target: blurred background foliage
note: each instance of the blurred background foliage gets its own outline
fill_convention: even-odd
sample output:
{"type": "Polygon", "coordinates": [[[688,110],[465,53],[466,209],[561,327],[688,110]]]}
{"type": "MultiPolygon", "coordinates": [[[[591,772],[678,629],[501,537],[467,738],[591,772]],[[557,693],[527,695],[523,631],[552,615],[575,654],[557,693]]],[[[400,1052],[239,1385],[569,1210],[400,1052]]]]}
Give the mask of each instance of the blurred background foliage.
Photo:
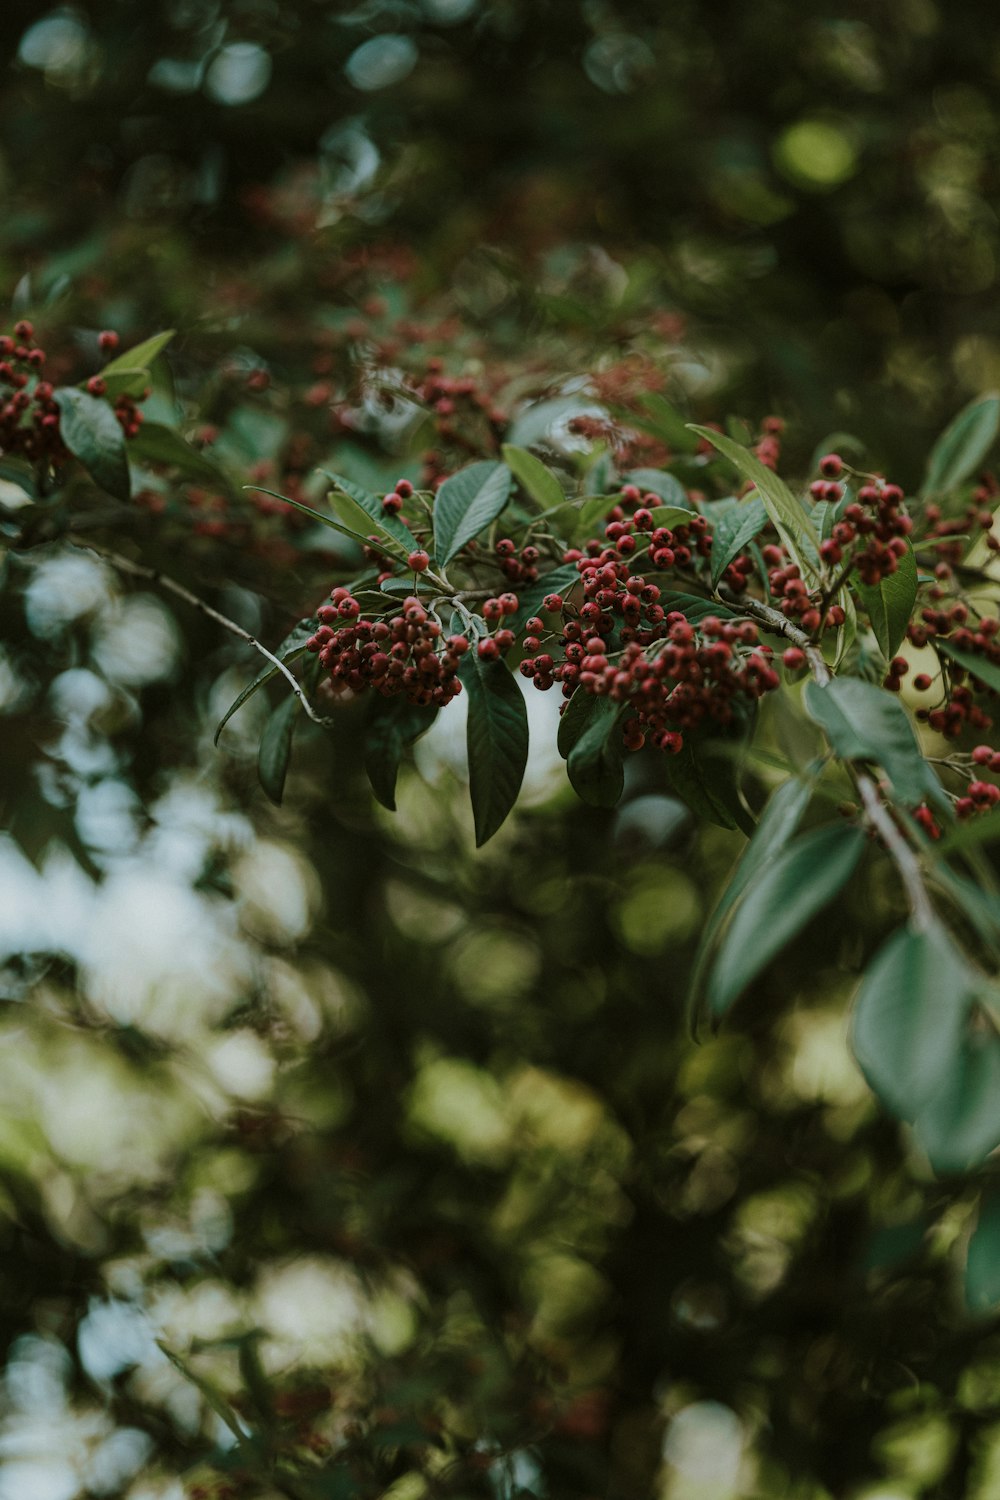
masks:
{"type": "MultiPolygon", "coordinates": [[[[419,744],[394,817],[371,804],[351,710],[341,732],[301,734],[283,808],[264,803],[253,767],[266,704],[254,698],[211,747],[217,719],[257,668],[253,653],[153,589],[127,584],[93,554],[46,539],[3,554],[0,602],[0,1022],[1,1500],[212,1497],[702,1500],[993,1496],[1000,1472],[1000,1328],[964,1306],[957,1271],[975,1194],[965,1179],[935,1180],[915,1145],[878,1114],[846,1050],[846,1000],[896,901],[862,872],[842,902],[755,983],[726,1032],[692,1043],[680,1007],[697,934],[742,838],[692,823],[642,756],[614,813],[577,804],[553,750],[552,704],[532,702],[534,746],[525,806],[487,849],[474,855],[462,780],[459,704],[419,744]]],[[[45,7],[10,2],[2,17],[0,274],[13,318],[32,316],[57,362],[93,368],[98,328],[117,327],[127,345],[168,324],[180,330],[150,405],[254,483],[309,494],[316,463],[386,487],[446,438],[404,390],[429,357],[477,378],[521,425],[516,441],[571,442],[567,419],[656,385],[699,417],[784,415],[792,468],[828,433],[848,428],[900,479],[914,481],[931,438],[965,397],[1000,379],[997,186],[999,33],[990,15],[911,0],[857,6],[532,0],[156,0],[45,7]]],[[[148,474],[135,504],[74,521],[114,526],[123,549],[176,576],[272,644],[323,595],[338,560],[260,496],[148,474]]],[[[775,708],[760,741],[812,753],[775,708]]],[[[765,758],[748,769],[757,806],[774,778],[765,758]]]]}

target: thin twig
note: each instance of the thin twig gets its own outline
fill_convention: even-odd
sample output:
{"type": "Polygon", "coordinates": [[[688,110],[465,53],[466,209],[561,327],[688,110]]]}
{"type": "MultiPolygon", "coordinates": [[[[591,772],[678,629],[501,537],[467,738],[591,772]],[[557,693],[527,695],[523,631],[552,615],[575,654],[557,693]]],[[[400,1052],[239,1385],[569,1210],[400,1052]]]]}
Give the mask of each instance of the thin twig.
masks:
{"type": "Polygon", "coordinates": [[[821,687],[827,686],[832,680],[832,675],[820,651],[809,636],[790,621],[778,610],[755,599],[735,595],[727,592],[719,595],[728,606],[754,619],[776,634],[780,634],[804,651],[814,678],[821,687]]]}
{"type": "MultiPolygon", "coordinates": [[[[898,827],[881,797],[874,779],[854,765],[851,772],[869,822],[879,835],[890,857],[896,865],[908,897],[915,925],[923,929],[930,927],[935,920],[933,907],[927,893],[918,858],[898,827]]],[[[820,651],[807,635],[777,610],[756,600],[727,595],[726,602],[801,648],[806,656],[814,679],[820,687],[827,687],[832,681],[832,675],[820,651]]]]}
{"type": "Polygon", "coordinates": [[[69,543],[82,549],[92,551],[121,573],[155,584],[189,604],[231,634],[250,646],[268,661],[285,677],[310,720],[323,727],[331,727],[335,722],[316,713],[295,676],[284,663],[241,626],[221,613],[181,584],[158,570],[137,562],[91,541],[70,534],[66,539],[69,543]]]}
{"type": "Polygon", "coordinates": [[[855,772],[855,781],[869,820],[882,839],[901,876],[910,903],[914,924],[928,931],[935,923],[935,914],[926,890],[918,859],[897,826],[880,796],[874,781],[866,772],[855,772]]]}

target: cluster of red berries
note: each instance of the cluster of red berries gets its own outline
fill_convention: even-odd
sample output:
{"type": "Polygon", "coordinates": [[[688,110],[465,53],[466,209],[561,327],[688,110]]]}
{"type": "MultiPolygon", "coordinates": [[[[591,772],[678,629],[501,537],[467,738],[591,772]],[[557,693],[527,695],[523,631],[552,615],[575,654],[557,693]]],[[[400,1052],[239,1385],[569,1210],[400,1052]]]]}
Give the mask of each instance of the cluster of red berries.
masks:
{"type": "MultiPolygon", "coordinates": [[[[425,376],[417,387],[417,394],[430,408],[438,437],[445,442],[456,439],[467,443],[469,436],[462,424],[472,418],[485,426],[484,438],[489,446],[498,442],[497,434],[507,421],[507,414],[498,406],[495,396],[472,375],[450,376],[443,373],[443,361],[437,356],[427,359],[425,376]]],[[[436,488],[445,476],[437,450],[429,450],[423,457],[425,477],[430,487],[436,488]]]]}
{"type": "Polygon", "coordinates": [[[757,627],[750,621],[725,622],[714,616],[705,616],[697,629],[680,613],[672,610],[664,619],[665,638],[649,649],[633,641],[626,645],[617,663],[610,660],[599,637],[588,640],[576,680],[581,689],[633,708],[637,716],[626,723],[623,734],[626,748],[638,751],[649,736],[654,747],[674,754],[683,747],[683,732],[709,723],[722,730],[736,719],[738,699],[754,700],[778,686],[780,679],[763,652],[758,649],[757,627]]]}
{"type": "MultiPolygon", "coordinates": [[[[988,616],[979,619],[973,629],[968,626],[969,608],[959,599],[946,608],[923,607],[919,621],[910,623],[906,636],[913,645],[923,647],[938,637],[945,637],[960,650],[994,664],[1000,664],[1000,619],[988,616]]],[[[981,705],[975,702],[973,689],[982,690],[983,684],[952,660],[944,662],[948,701],[934,709],[919,708],[916,716],[947,738],[956,738],[966,726],[983,730],[992,727],[992,717],[981,705]]],[[[927,673],[914,677],[914,688],[925,692],[933,683],[927,673]]]]}
{"type": "Polygon", "coordinates": [[[470,647],[466,635],[454,635],[442,640],[442,628],[415,596],[403,600],[401,613],[385,621],[361,619],[361,605],[346,587],[336,587],[331,594],[331,603],[318,609],[319,627],[306,644],[328,673],[331,687],[337,696],[347,692],[358,694],[371,687],[386,697],[402,693],[410,702],[423,706],[444,706],[461,692],[457,674],[461,658],[470,647]]]}
{"type": "MultiPolygon", "coordinates": [[[[1000,787],[993,783],[973,778],[970,783],[965,794],[954,802],[956,815],[962,821],[978,813],[985,812],[1000,803],[1000,787]]],[[[1000,753],[987,743],[975,746],[971,754],[972,763],[982,771],[1000,772],[1000,753]]]]}
{"type": "MultiPolygon", "coordinates": [[[[898,486],[879,479],[860,487],[856,499],[847,504],[828,538],[821,543],[820,554],[825,563],[835,567],[842,562],[846,549],[863,540],[865,544],[854,551],[852,561],[863,583],[872,587],[898,569],[900,559],[907,553],[913,522],[904,509],[904,491],[898,486]]],[[[843,466],[839,455],[829,454],[820,461],[821,472],[828,477],[815,482],[809,489],[815,499],[835,503],[843,498],[843,486],[830,477],[840,474],[843,466]]]]}
{"type": "MultiPolygon", "coordinates": [[[[991,533],[994,522],[992,510],[1000,497],[1000,486],[993,474],[985,474],[962,515],[945,518],[939,506],[931,503],[924,508],[924,518],[928,526],[925,544],[934,546],[941,561],[935,569],[937,578],[945,579],[951,576],[951,568],[946,565],[961,562],[964,550],[963,540],[976,531],[991,533]]],[[[1000,539],[988,533],[985,544],[992,552],[1000,551],[1000,539]]]]}
{"type": "Polygon", "coordinates": [[[495,543],[494,550],[504,576],[513,584],[523,584],[535,582],[539,576],[538,564],[540,556],[539,549],[529,542],[518,550],[516,543],[511,538],[501,538],[495,543]]]}
{"type": "Polygon", "coordinates": [[[54,398],[54,389],[51,383],[41,378],[47,354],[35,341],[33,325],[26,319],[15,324],[14,336],[0,335],[0,385],[9,389],[0,406],[0,452],[25,458],[31,463],[60,464],[70,456],[60,436],[60,409],[54,398]]]}
{"type": "MultiPolygon", "coordinates": [[[[62,464],[71,457],[62,439],[60,425],[61,415],[53,384],[41,376],[47,360],[46,351],[37,343],[32,322],[21,319],[14,327],[13,335],[0,335],[0,387],[7,387],[11,394],[0,397],[0,451],[47,467],[62,464]]],[[[133,397],[123,394],[115,399],[114,410],[127,438],[135,436],[144,417],[133,397]]],[[[110,354],[118,347],[118,334],[109,330],[99,333],[98,343],[102,352],[110,354]]],[[[90,378],[85,386],[89,394],[99,397],[106,393],[106,383],[100,375],[90,378]]]]}
{"type": "Polygon", "coordinates": [[[822,611],[818,596],[814,595],[802,575],[798,564],[788,562],[784,548],[777,544],[767,544],[762,549],[762,557],[769,570],[768,583],[773,600],[786,618],[795,619],[806,634],[815,635],[824,630],[838,627],[844,623],[845,615],[841,605],[832,604],[822,611]]]}

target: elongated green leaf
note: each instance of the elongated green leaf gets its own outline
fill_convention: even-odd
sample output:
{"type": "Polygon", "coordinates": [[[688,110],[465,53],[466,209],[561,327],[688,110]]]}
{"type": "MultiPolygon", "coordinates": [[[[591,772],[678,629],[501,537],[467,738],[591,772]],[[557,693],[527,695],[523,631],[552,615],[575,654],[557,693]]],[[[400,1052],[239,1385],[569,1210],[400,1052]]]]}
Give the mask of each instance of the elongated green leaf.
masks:
{"type": "Polygon", "coordinates": [[[917,566],[912,548],[908,544],[906,553],[899,559],[897,570],[887,575],[876,585],[865,585],[859,581],[856,586],[858,594],[867,612],[879,646],[887,660],[894,656],[905,636],[918,590],[917,566]]]}
{"type": "Polygon", "coordinates": [[[127,451],[130,458],[147,462],[174,466],[184,474],[215,487],[228,491],[232,488],[228,475],[210,459],[189,444],[174,429],[158,423],[143,423],[135,437],[129,440],[127,451]]]}
{"type": "MultiPolygon", "coordinates": [[[[316,630],[316,622],[313,618],[298,622],[276,649],[273,654],[287,665],[299,658],[306,651],[305,643],[316,630]]],[[[263,686],[279,673],[276,666],[268,666],[242,691],[226,711],[214,734],[214,743],[217,745],[223,729],[236,712],[263,686]]]]}
{"type": "Polygon", "coordinates": [[[688,508],[675,505],[662,505],[654,508],[651,512],[651,516],[654,529],[662,527],[670,530],[684,526],[689,526],[693,517],[692,511],[688,508]]]}
{"type": "Polygon", "coordinates": [[[1000,1304],[1000,1195],[995,1186],[984,1191],[980,1203],[977,1224],[969,1241],[965,1274],[965,1295],[967,1305],[972,1312],[993,1312],[1000,1304]]]}
{"type": "Polygon", "coordinates": [[[685,732],[681,750],[665,759],[667,772],[674,790],[696,815],[722,827],[731,829],[738,828],[749,836],[753,833],[755,825],[742,799],[739,783],[739,741],[735,738],[685,732]]]}
{"type": "Polygon", "coordinates": [[[692,425],[692,430],[709,442],[733,464],[744,478],[753,484],[790,555],[805,570],[813,571],[809,558],[818,556],[819,538],[805,509],[779,477],[759,461],[754,454],[732,439],[706,427],[692,425]]]}
{"type": "Polygon", "coordinates": [[[989,453],[1000,428],[1000,395],[990,393],[972,401],[957,415],[937,440],[929,456],[923,494],[934,495],[955,488],[976,471],[989,453]]]}
{"type": "Polygon", "coordinates": [[[804,702],[808,713],[823,729],[833,749],[842,759],[875,762],[883,767],[899,800],[913,807],[929,797],[943,809],[951,807],[936,776],[921,753],[907,712],[897,698],[888,691],[856,678],[841,677],[822,689],[814,682],[808,683],[804,691],[804,702]]]}
{"type": "Polygon", "coordinates": [[[55,389],[54,398],[61,410],[60,433],[67,447],[80,461],[98,485],[117,498],[128,499],[130,495],[130,479],[124,432],[112,409],[105,401],[72,387],[55,389]]]}
{"type": "MultiPolygon", "coordinates": [[[[567,770],[571,784],[582,800],[593,806],[612,807],[620,800],[624,786],[623,749],[621,725],[625,710],[605,697],[595,697],[593,701],[598,707],[588,726],[573,745],[568,755],[567,770]]],[[[580,696],[579,690],[573,699],[580,696]]]]}
{"type": "Polygon", "coordinates": [[[987,688],[996,693],[1000,693],[1000,665],[954,645],[946,638],[935,638],[934,643],[936,648],[977,679],[987,688]]]}
{"type": "Polygon", "coordinates": [[[972,975],[943,926],[925,932],[903,927],[883,945],[865,974],[854,1007],[851,1038],[854,1054],[869,1083],[889,1112],[910,1121],[946,1087],[959,1062],[962,1041],[974,992],[972,975]]]}
{"type": "Polygon", "coordinates": [[[853,873],[865,847],[865,835],[859,828],[841,824],[818,828],[803,834],[770,861],[747,891],[731,918],[706,984],[706,1000],[712,1017],[720,1018],[766,965],[810,920],[834,898],[853,873]]]}
{"type": "Polygon", "coordinates": [[[506,464],[486,461],[472,464],[445,480],[438,491],[434,503],[433,518],[436,555],[439,564],[446,565],[465,545],[487,527],[504,509],[511,489],[512,475],[506,464]]]}
{"type": "MultiPolygon", "coordinates": [[[[245,489],[268,495],[288,505],[318,523],[350,539],[359,545],[367,545],[367,535],[336,519],[314,509],[298,501],[261,486],[247,485],[245,489]]],[[[386,541],[386,550],[395,552],[395,545],[386,541]]]]}
{"type": "Polygon", "coordinates": [[[711,559],[711,586],[716,587],[727,567],[764,528],[768,522],[768,515],[762,500],[758,497],[741,503],[723,515],[719,517],[713,532],[711,559]]]}
{"type": "Polygon", "coordinates": [[[405,559],[418,545],[409,529],[399,517],[383,511],[381,499],[348,479],[324,469],[319,470],[334,486],[335,494],[332,498],[346,524],[367,534],[374,532],[396,545],[390,550],[405,559]]]}
{"type": "Polygon", "coordinates": [[[566,703],[560,715],[557,733],[557,749],[563,759],[568,759],[570,753],[579,740],[601,717],[604,711],[602,705],[608,701],[579,687],[566,703]]]}
{"type": "Polygon", "coordinates": [[[502,449],[503,459],[524,491],[545,510],[561,504],[565,498],[560,482],[552,471],[533,454],[523,448],[510,444],[503,444],[502,449]]]}
{"type": "Polygon", "coordinates": [[[261,786],[270,800],[277,805],[281,803],[290,759],[295,722],[301,709],[300,700],[291,694],[277,706],[270,715],[261,738],[258,754],[258,776],[261,786]]]}
{"type": "Polygon", "coordinates": [[[649,392],[639,397],[639,403],[647,415],[647,420],[643,425],[660,437],[672,448],[681,453],[692,453],[696,447],[696,440],[688,429],[685,419],[665,398],[655,392],[649,392]]]}
{"type": "Polygon", "coordinates": [[[156,358],[175,336],[175,330],[166,330],[151,337],[116,356],[103,367],[101,374],[105,379],[122,371],[147,370],[156,358]]]}
{"type": "Polygon", "coordinates": [[[931,1099],[916,1115],[914,1129],[935,1170],[940,1173],[964,1172],[980,1164],[1000,1143],[1000,1039],[991,1029],[965,1034],[956,1053],[948,1054],[948,1069],[942,1068],[942,1083],[931,1099]]]}
{"type": "Polygon", "coordinates": [[[707,616],[714,616],[721,619],[732,618],[734,611],[714,600],[698,595],[669,591],[661,594],[659,602],[666,613],[675,612],[683,613],[689,623],[696,624],[707,616]]]}
{"type": "Polygon", "coordinates": [[[757,826],[715,908],[705,925],[693,965],[688,995],[688,1014],[691,1019],[697,1005],[704,973],[717,938],[727,917],[753,880],[766,869],[783,849],[796,830],[812,796],[813,781],[792,777],[773,792],[761,816],[757,826]]]}
{"type": "Polygon", "coordinates": [[[391,811],[396,811],[395,791],[398,772],[405,750],[430,728],[439,710],[431,705],[423,707],[410,703],[401,695],[386,697],[372,692],[366,723],[364,746],[365,769],[375,796],[380,803],[391,811]]]}
{"type": "Polygon", "coordinates": [[[138,398],[151,383],[149,371],[145,369],[124,369],[116,373],[101,377],[105,383],[104,398],[112,401],[119,396],[125,394],[138,398]]]}
{"type": "Polygon", "coordinates": [[[665,471],[651,468],[639,468],[631,471],[625,476],[625,482],[635,484],[644,493],[654,494],[666,505],[670,505],[693,511],[694,507],[688,499],[685,488],[674,475],[665,471]]]}
{"type": "Polygon", "coordinates": [[[936,857],[940,857],[1000,841],[1000,805],[967,822],[955,824],[933,848],[932,852],[936,857]]]}
{"type": "Polygon", "coordinates": [[[461,677],[469,696],[467,736],[471,795],[477,847],[485,843],[503,823],[516,802],[523,778],[528,752],[528,723],[524,700],[516,681],[501,661],[483,661],[474,648],[462,660],[461,677]]]}

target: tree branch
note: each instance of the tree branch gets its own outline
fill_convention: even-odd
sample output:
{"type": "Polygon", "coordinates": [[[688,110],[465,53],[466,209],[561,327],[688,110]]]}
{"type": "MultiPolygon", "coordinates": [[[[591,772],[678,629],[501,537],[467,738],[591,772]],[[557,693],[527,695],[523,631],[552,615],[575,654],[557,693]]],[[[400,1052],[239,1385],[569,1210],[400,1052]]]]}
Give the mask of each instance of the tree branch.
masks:
{"type": "Polygon", "coordinates": [[[221,613],[177,581],[155,569],[128,558],[92,541],[71,534],[65,539],[71,544],[81,549],[93,552],[121,573],[152,583],[179,598],[255,650],[275,667],[288,682],[310,720],[323,727],[331,727],[335,721],[317,714],[309,702],[301,685],[285,663],[272,653],[240,625],[221,613]]]}
{"type": "MultiPolygon", "coordinates": [[[[917,856],[895,822],[870,774],[852,765],[851,771],[869,823],[878,834],[897,869],[907,894],[914,923],[925,930],[935,921],[934,912],[917,856]]],[[[820,687],[827,687],[834,678],[819,649],[806,634],[777,610],[759,601],[726,593],[725,602],[803,650],[814,679],[820,687]]]]}

